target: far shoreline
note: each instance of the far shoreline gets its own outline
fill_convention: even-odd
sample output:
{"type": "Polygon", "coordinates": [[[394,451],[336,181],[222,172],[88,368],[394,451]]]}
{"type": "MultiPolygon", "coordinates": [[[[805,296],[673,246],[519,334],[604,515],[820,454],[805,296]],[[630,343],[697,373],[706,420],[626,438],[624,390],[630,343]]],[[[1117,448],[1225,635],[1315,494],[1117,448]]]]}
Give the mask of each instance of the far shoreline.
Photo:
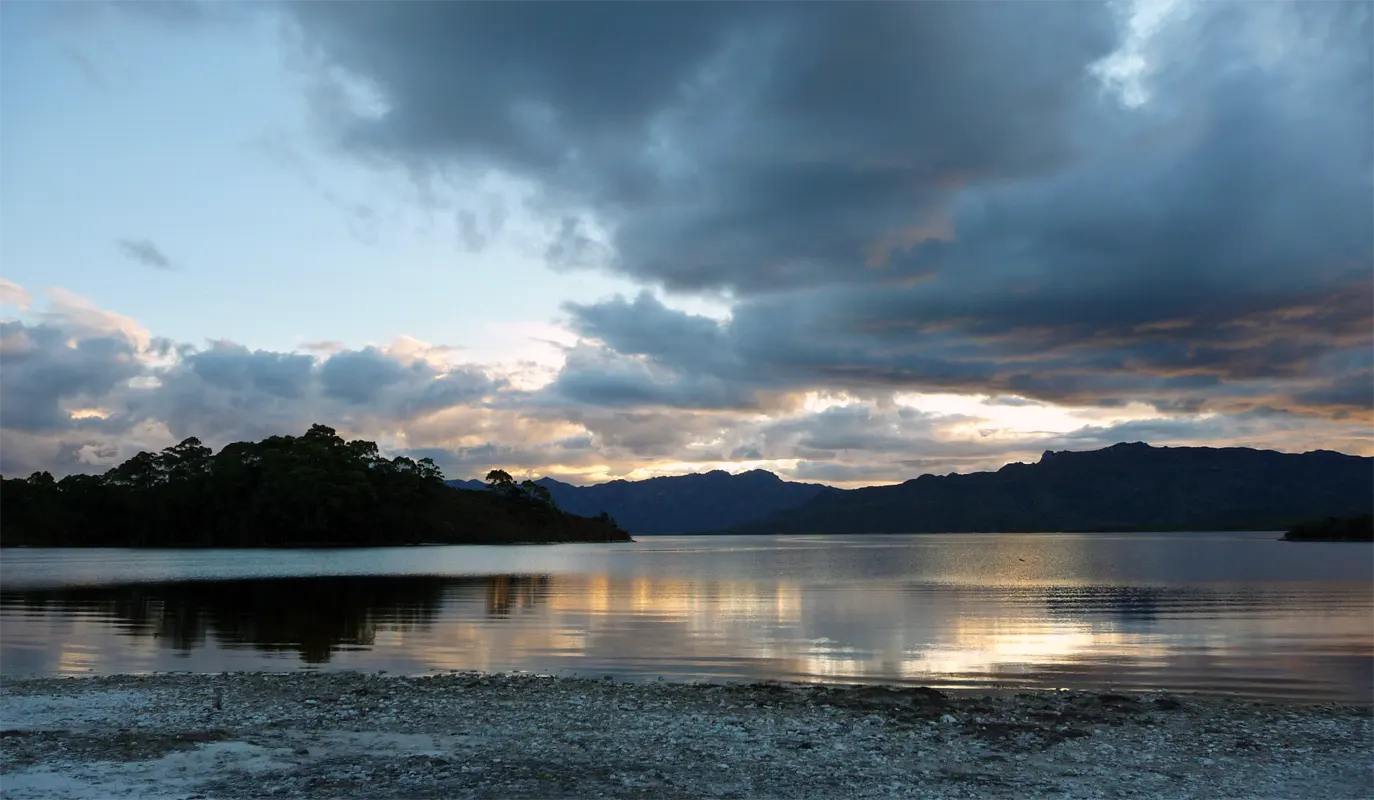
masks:
{"type": "Polygon", "coordinates": [[[307,550],[325,550],[330,551],[392,549],[436,547],[505,547],[604,544],[614,545],[636,543],[634,537],[625,539],[601,540],[545,541],[541,540],[519,541],[462,542],[458,543],[440,542],[356,544],[350,543],[271,544],[247,546],[186,544],[142,545],[21,544],[0,544],[0,549],[123,550],[152,550],[156,551],[189,550],[208,551],[215,550],[256,551],[307,550]]]}
{"type": "Polygon", "coordinates": [[[162,544],[154,545],[120,545],[59,543],[55,544],[13,543],[0,542],[0,549],[125,550],[152,550],[156,551],[195,550],[201,551],[228,550],[244,551],[319,550],[331,551],[439,547],[508,547],[566,545],[616,545],[642,543],[638,537],[651,538],[681,537],[704,538],[727,537],[818,537],[840,539],[869,536],[897,537],[908,536],[1071,535],[1080,536],[1101,535],[1105,536],[1171,534],[1273,534],[1276,541],[1298,541],[1361,542],[1357,540],[1335,539],[1285,539],[1283,530],[1237,529],[1181,530],[1069,530],[1023,531],[943,531],[824,533],[802,532],[793,533],[720,531],[716,532],[644,533],[629,534],[626,538],[598,540],[559,540],[431,542],[358,544],[354,543],[300,543],[245,545],[162,544]]]}
{"type": "Polygon", "coordinates": [[[1374,514],[1361,516],[1333,517],[1311,520],[1292,526],[1282,537],[1282,541],[1295,542],[1340,542],[1369,543],[1374,542],[1374,514]]]}

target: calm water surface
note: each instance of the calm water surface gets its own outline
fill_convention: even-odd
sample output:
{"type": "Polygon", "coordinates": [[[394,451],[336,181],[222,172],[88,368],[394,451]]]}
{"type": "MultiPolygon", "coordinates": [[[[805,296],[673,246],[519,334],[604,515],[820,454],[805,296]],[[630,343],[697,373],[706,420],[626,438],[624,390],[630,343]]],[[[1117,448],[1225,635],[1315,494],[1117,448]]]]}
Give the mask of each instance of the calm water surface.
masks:
{"type": "Polygon", "coordinates": [[[188,670],[382,669],[399,673],[478,669],[684,680],[824,680],[962,687],[1163,688],[1271,697],[1370,701],[1374,674],[1374,544],[1279,543],[1272,533],[1186,534],[1036,534],[813,537],[642,537],[638,544],[271,551],[5,549],[0,555],[0,673],[46,675],[188,670]]]}

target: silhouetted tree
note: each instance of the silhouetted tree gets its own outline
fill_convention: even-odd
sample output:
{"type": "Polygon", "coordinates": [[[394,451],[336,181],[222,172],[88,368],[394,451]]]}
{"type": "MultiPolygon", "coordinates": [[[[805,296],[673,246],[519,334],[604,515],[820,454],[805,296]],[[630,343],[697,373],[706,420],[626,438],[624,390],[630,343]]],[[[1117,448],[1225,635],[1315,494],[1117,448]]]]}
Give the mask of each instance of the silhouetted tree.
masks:
{"type": "Polygon", "coordinates": [[[628,540],[628,535],[609,524],[557,512],[543,486],[517,486],[507,472],[493,469],[487,480],[502,493],[461,492],[444,485],[442,472],[431,459],[384,458],[374,442],[342,439],[332,428],[314,424],[302,437],[274,436],[255,443],[234,442],[216,454],[192,437],[157,454],[142,452],[99,476],[73,475],[58,481],[45,471],[23,479],[0,480],[0,544],[79,546],[191,546],[390,545],[426,542],[628,540]]]}
{"type": "Polygon", "coordinates": [[[532,480],[527,479],[520,484],[520,487],[528,498],[535,502],[544,504],[553,507],[557,507],[548,489],[532,480]]]}

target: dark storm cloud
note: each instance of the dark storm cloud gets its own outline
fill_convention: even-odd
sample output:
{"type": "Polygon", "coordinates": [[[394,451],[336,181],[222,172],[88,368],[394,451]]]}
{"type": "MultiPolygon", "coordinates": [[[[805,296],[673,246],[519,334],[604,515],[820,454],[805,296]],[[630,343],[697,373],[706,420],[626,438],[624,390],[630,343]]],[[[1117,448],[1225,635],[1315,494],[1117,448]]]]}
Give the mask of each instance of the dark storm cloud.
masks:
{"type": "MultiPolygon", "coordinates": [[[[957,386],[991,378],[991,368],[915,355],[906,363],[875,366],[876,355],[868,350],[865,341],[847,341],[836,332],[797,328],[786,315],[764,318],[753,314],[756,303],[738,304],[732,321],[722,322],[673,310],[646,293],[631,301],[621,298],[593,305],[567,304],[571,327],[582,336],[602,342],[605,348],[584,344],[572,349],[555,383],[544,391],[557,399],[595,404],[614,400],[619,403],[694,408],[755,408],[764,405],[762,393],[806,387],[849,389],[866,384],[886,388],[901,383],[900,373],[921,369],[927,380],[941,375],[957,386]],[[860,374],[880,368],[883,375],[860,374]]],[[[804,302],[792,297],[787,301],[794,311],[804,302]]]]}
{"type": "Polygon", "coordinates": [[[1328,385],[1296,394],[1295,400],[1303,405],[1331,410],[1333,414],[1338,416],[1359,415],[1367,417],[1374,406],[1374,371],[1365,370],[1337,378],[1328,385]]]}
{"type": "Polygon", "coordinates": [[[149,239],[121,239],[116,242],[119,250],[125,257],[147,266],[165,270],[173,268],[173,262],[149,239]]]}
{"type": "Polygon", "coordinates": [[[736,380],[730,372],[713,373],[683,369],[674,364],[661,364],[658,360],[624,355],[610,348],[581,344],[566,351],[564,364],[555,383],[539,392],[537,403],[556,406],[571,404],[614,408],[663,406],[686,409],[747,408],[756,405],[753,386],[736,380]]]}
{"type": "Polygon", "coordinates": [[[728,336],[716,321],[706,317],[690,315],[669,309],[649,293],[642,293],[632,301],[620,297],[594,305],[567,304],[566,309],[572,316],[574,327],[582,333],[600,340],[617,352],[627,355],[644,356],[694,371],[728,371],[742,366],[735,359],[728,336]]]}
{"type": "MultiPolygon", "coordinates": [[[[345,152],[374,163],[400,162],[421,185],[479,186],[491,171],[533,191],[521,225],[504,226],[505,207],[451,207],[460,246],[473,251],[542,225],[548,240],[521,243],[559,269],[607,268],[657,290],[704,293],[731,306],[724,320],[678,312],[648,294],[566,307],[577,342],[552,385],[524,394],[474,367],[440,368],[381,350],[322,346],[318,357],[151,340],[138,347],[107,332],[55,335],[24,328],[4,334],[3,464],[104,458],[96,432],[121,435],[147,423],[217,441],[299,431],[313,420],[392,435],[406,423],[406,447],[461,441],[437,459],[449,469],[558,464],[624,472],[650,461],[797,460],[796,476],[872,482],[1035,459],[1043,449],[1086,449],[1123,440],[1304,448],[1309,441],[1365,451],[1374,403],[1374,39],[1368,3],[1193,3],[1139,43],[1147,102],[1128,108],[1093,75],[1124,39],[1113,8],[1093,3],[306,3],[285,6],[316,66],[336,66],[380,92],[386,111],[351,112],[338,70],[313,74],[322,122],[345,152]],[[1109,409],[1149,403],[1175,417],[1031,437],[893,406],[896,391],[952,392],[1109,409]],[[850,405],[809,414],[797,407],[801,391],[846,397],[850,405]],[[106,420],[70,420],[65,411],[88,402],[112,409],[106,420]],[[39,437],[69,426],[58,447],[39,437]]],[[[210,5],[148,8],[176,25],[211,24],[210,5]]]]}
{"type": "Polygon", "coordinates": [[[1139,399],[1169,410],[1241,409],[1270,403],[1321,414],[1354,414],[1366,396],[1330,358],[1370,350],[1374,326],[1374,35],[1368,4],[1193,4],[1140,44],[1148,102],[1127,108],[1091,76],[1124,39],[1111,8],[1088,3],[692,4],[309,4],[293,7],[306,43],[382,91],[389,113],[344,121],[336,132],[356,152],[397,158],[419,171],[493,167],[535,181],[558,222],[548,255],[560,266],[595,264],[674,289],[728,291],[735,299],[730,321],[720,325],[637,300],[569,308],[578,331],[607,345],[569,360],[555,390],[575,404],[748,407],[755,392],[789,387],[1009,393],[1062,403],[1112,406],[1139,399]],[[609,230],[609,254],[586,232],[586,218],[609,230]]]}
{"type": "MultiPolygon", "coordinates": [[[[775,287],[777,280],[814,280],[853,273],[870,253],[937,212],[934,203],[969,178],[1042,174],[1078,151],[1070,131],[1096,97],[1084,67],[1109,53],[1114,43],[1113,19],[1105,6],[1093,4],[811,4],[586,3],[340,4],[304,3],[292,7],[307,41],[332,62],[376,84],[391,110],[381,119],[353,118],[339,132],[344,142],[362,152],[389,155],[421,167],[436,163],[495,166],[536,180],[552,193],[617,223],[615,267],[632,275],[681,287],[775,287]]],[[[549,253],[564,261],[583,255],[589,241],[570,217],[560,227],[549,253]]]]}
{"type": "Polygon", "coordinates": [[[1073,405],[1111,406],[1138,399],[1172,411],[1200,411],[1205,404],[1283,396],[1291,406],[1321,412],[1325,408],[1306,387],[1312,382],[1348,381],[1350,369],[1367,368],[1374,317],[1369,311],[1370,281],[1353,275],[1347,288],[1234,301],[1229,313],[1197,304],[1193,317],[1138,324],[1129,311],[1070,323],[1068,303],[1057,304],[1063,325],[1030,320],[1000,327],[993,317],[971,321],[960,331],[931,304],[925,315],[939,322],[916,332],[903,325],[877,326],[859,315],[881,309],[890,299],[864,290],[858,301],[839,290],[740,302],[726,323],[674,311],[647,297],[568,307],[572,327],[583,336],[606,343],[595,358],[569,358],[555,385],[568,399],[587,403],[623,391],[630,375],[640,376],[637,402],[707,408],[715,395],[728,399],[721,408],[756,405],[755,392],[786,388],[873,389],[1004,393],[1073,405]],[[702,392],[701,387],[729,387],[729,394],[702,392]]]}

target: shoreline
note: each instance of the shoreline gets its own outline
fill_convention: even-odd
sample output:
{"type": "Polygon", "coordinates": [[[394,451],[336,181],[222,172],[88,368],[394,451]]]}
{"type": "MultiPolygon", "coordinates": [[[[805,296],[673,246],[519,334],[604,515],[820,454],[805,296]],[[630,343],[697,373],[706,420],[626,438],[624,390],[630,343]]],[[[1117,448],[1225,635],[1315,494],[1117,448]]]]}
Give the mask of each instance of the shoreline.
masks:
{"type": "Polygon", "coordinates": [[[71,550],[86,549],[147,550],[192,550],[207,551],[246,550],[250,551],[299,550],[366,550],[404,548],[477,546],[488,547],[527,546],[547,546],[569,544],[627,544],[636,543],[636,539],[628,538],[609,539],[561,540],[503,540],[459,542],[414,542],[367,544],[347,543],[322,543],[308,544],[288,543],[245,546],[232,546],[185,544],[147,545],[19,544],[0,543],[0,549],[56,549],[71,550]]]}
{"type": "Polygon", "coordinates": [[[172,673],[69,678],[0,678],[0,776],[6,798],[87,798],[392,797],[930,797],[1101,797],[1374,798],[1374,709],[1367,705],[1261,701],[1165,693],[985,692],[813,684],[631,683],[525,674],[462,673],[420,677],[341,672],[209,674],[172,673]]]}

